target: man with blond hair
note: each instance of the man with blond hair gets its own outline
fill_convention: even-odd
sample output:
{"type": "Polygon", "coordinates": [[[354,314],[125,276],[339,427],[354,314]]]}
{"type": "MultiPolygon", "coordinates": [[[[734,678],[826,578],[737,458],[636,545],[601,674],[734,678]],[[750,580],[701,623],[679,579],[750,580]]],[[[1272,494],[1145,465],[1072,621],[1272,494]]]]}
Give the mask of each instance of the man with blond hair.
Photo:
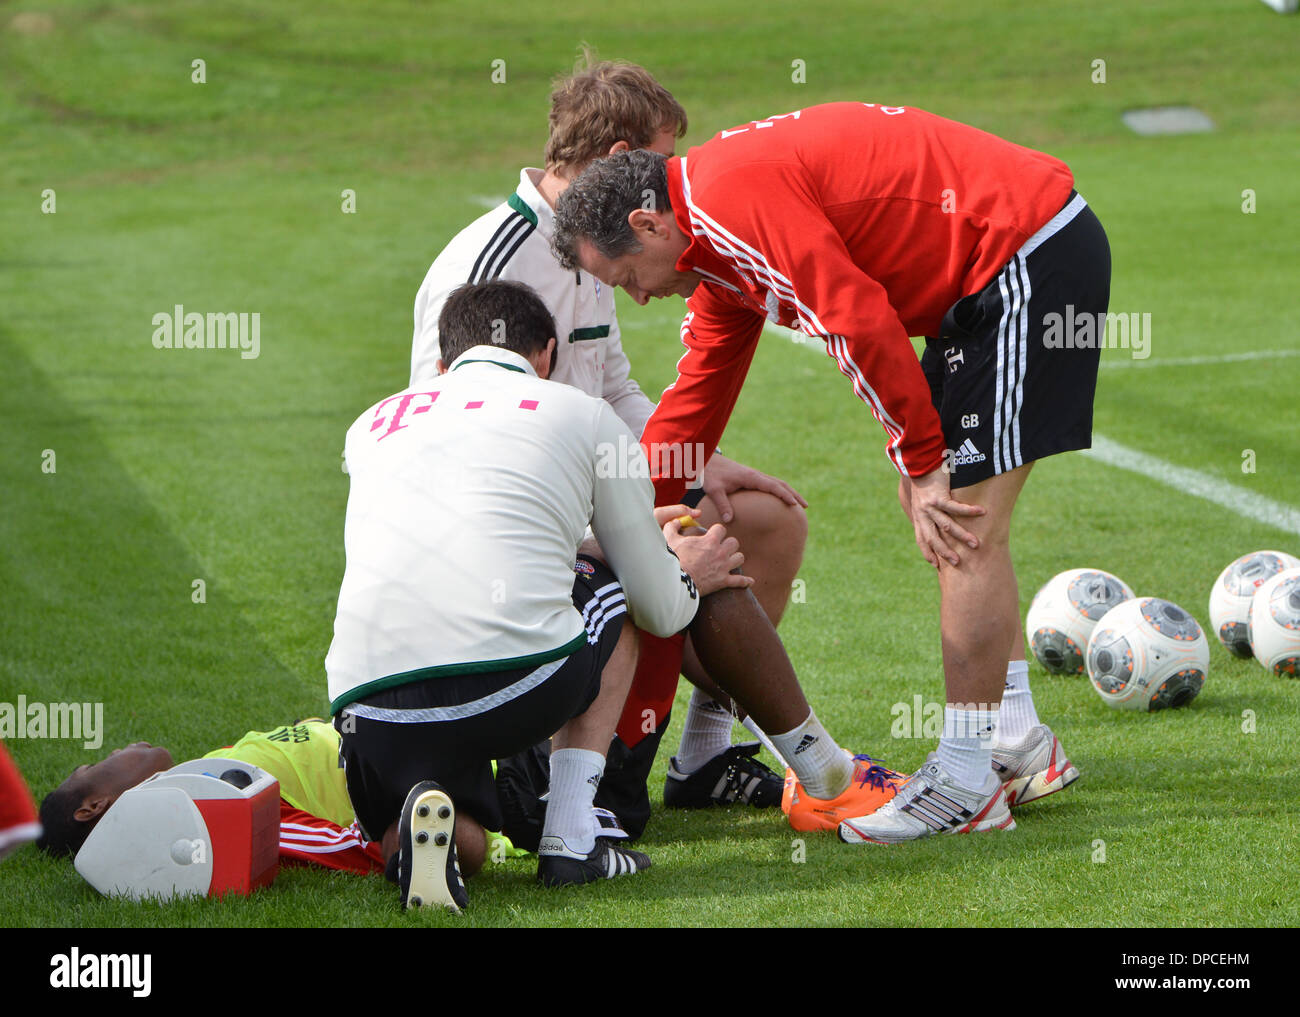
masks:
{"type": "MultiPolygon", "coordinates": [[[[643,67],[623,62],[594,62],[587,52],[578,71],[557,83],[552,93],[545,169],[523,168],[518,188],[508,200],[460,232],[434,261],[415,300],[411,384],[434,378],[439,357],[438,313],[449,292],[463,283],[499,278],[525,282],[539,293],[556,320],[559,349],[552,377],[606,401],[637,437],[656,406],[633,379],[621,342],[613,290],[586,272],[563,269],[551,249],[554,205],[570,181],[595,159],[621,151],[645,149],[669,156],[688,126],[684,108],[643,67]]],[[[739,801],[760,807],[779,804],[782,788],[778,776],[754,758],[758,744],[731,745],[732,703],[699,663],[689,643],[680,638],[647,641],[610,756],[610,768],[598,802],[616,813],[635,837],[643,827],[650,809],[644,786],[673,701],[679,670],[695,684],[678,752],[671,762],[663,796],[667,806],[696,807],[739,801]]],[[[787,484],[715,453],[690,448],[661,450],[686,481],[695,481],[684,502],[701,509],[700,526],[722,523],[741,543],[756,599],[774,626],[780,620],[801,561],[807,532],[803,498],[787,484]]],[[[763,738],[756,725],[745,717],[746,726],[763,738]]]]}

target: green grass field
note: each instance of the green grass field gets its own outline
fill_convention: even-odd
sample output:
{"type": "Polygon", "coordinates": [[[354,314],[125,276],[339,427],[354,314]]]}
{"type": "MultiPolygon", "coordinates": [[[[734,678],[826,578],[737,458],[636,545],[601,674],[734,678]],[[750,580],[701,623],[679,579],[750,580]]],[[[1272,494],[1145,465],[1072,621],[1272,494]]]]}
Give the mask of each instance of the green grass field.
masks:
{"type": "MultiPolygon", "coordinates": [[[[364,407],[407,384],[413,296],[431,260],[453,233],[513,190],[519,167],[540,162],[550,79],[571,67],[579,42],[648,66],[688,109],[690,145],[740,121],[839,98],[916,105],[1061,156],[1108,230],[1115,260],[1111,310],[1152,314],[1151,358],[1107,351],[1095,409],[1098,434],[1166,462],[1300,510],[1300,312],[1294,300],[1300,203],[1299,17],[1282,18],[1254,0],[816,5],[665,0],[653,9],[588,2],[553,4],[145,2],[128,5],[38,1],[0,18],[0,702],[104,702],[105,747],[94,753],[67,739],[8,742],[39,799],[75,766],[141,738],[169,747],[178,761],[327,707],[323,666],[343,564],[343,432],[364,407]],[[153,349],[151,317],[174,306],[261,313],[261,355],[153,349]],[[1119,120],[1126,109],[1187,103],[1207,112],[1217,131],[1177,137],[1136,137],[1119,120]],[[342,190],[355,190],[356,214],[341,212],[342,190]],[[205,60],[206,84],[191,83],[193,60],[205,60]],[[806,61],[806,83],[792,82],[792,60],[806,61]],[[506,82],[492,83],[493,60],[505,60],[506,82]]],[[[1300,690],[1212,644],[1210,677],[1188,709],[1148,716],[1110,711],[1085,682],[1031,670],[1037,703],[1084,774],[1074,789],[1018,811],[1013,835],[925,841],[897,849],[849,849],[830,836],[796,837],[777,813],[655,814],[643,843],[656,867],[638,879],[554,894],[536,888],[531,860],[505,862],[472,881],[469,914],[402,916],[385,881],[297,869],[250,899],[141,906],[101,899],[71,868],[26,848],[0,866],[0,926],[976,926],[1297,925],[1300,690]]],[[[825,355],[776,335],[764,339],[724,443],[730,455],[791,481],[811,502],[802,598],[790,606],[781,633],[819,715],[841,742],[910,771],[933,746],[929,739],[891,739],[891,705],[941,697],[936,586],[899,512],[881,430],[825,355]]],[[[1013,535],[1023,603],[1056,571],[1091,564],[1188,608],[1206,626],[1210,583],[1233,557],[1268,546],[1300,553],[1300,531],[1275,528],[1153,478],[1076,453],[1039,464],[1022,498],[1013,535]]],[[[654,395],[673,379],[681,301],[639,307],[622,300],[619,319],[638,379],[654,395]]]]}

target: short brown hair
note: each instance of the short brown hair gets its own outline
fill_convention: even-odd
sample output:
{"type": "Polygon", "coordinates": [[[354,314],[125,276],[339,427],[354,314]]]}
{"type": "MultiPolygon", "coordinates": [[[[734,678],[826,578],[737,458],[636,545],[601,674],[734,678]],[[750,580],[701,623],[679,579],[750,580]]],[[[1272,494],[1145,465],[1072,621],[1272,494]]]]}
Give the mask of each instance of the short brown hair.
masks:
{"type": "Polygon", "coordinates": [[[643,67],[623,61],[593,61],[593,52],[585,47],[575,73],[557,81],[552,92],[549,119],[550,131],[545,151],[546,168],[559,173],[569,173],[608,153],[610,148],[619,141],[626,141],[632,149],[647,147],[661,131],[672,130],[678,139],[686,135],[687,117],[683,108],[665,88],[643,67]]]}
{"type": "Polygon", "coordinates": [[[552,315],[534,290],[521,282],[496,279],[461,285],[448,296],[440,312],[438,326],[441,358],[448,367],[466,351],[477,345],[498,345],[526,358],[544,349],[556,331],[552,315]]]}

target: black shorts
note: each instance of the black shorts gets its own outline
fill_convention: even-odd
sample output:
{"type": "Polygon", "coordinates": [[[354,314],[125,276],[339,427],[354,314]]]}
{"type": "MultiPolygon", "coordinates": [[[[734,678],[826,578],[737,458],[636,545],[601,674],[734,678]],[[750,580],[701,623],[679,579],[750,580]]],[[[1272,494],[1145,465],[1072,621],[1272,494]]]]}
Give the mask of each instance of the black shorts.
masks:
{"type": "Polygon", "coordinates": [[[502,672],[434,677],[387,689],[344,707],[333,721],[341,736],[340,759],[344,766],[348,793],[362,831],[371,840],[379,840],[397,817],[412,786],[420,781],[435,780],[449,793],[457,809],[490,830],[501,830],[502,816],[491,764],[494,759],[509,757],[549,738],[569,720],[584,713],[599,694],[602,671],[617,644],[626,612],[625,598],[614,574],[600,562],[581,555],[575,565],[573,603],[583,616],[588,642],[572,655],[538,666],[502,672]]]}
{"type": "Polygon", "coordinates": [[[1018,252],[984,289],[955,303],[944,315],[940,337],[928,338],[921,361],[947,444],[944,462],[953,489],[963,488],[1046,456],[1090,446],[1094,395],[1110,287],[1110,253],[1106,236],[1097,218],[1079,196],[1072,194],[1064,209],[1018,252]]]}

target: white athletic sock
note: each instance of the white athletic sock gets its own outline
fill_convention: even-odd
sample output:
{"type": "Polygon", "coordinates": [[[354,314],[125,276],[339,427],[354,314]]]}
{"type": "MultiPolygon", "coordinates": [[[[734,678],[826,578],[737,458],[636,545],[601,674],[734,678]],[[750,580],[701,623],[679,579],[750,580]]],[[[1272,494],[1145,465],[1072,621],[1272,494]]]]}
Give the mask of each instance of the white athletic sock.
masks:
{"type": "Polygon", "coordinates": [[[943,733],[938,748],[938,762],[957,784],[970,790],[980,790],[985,786],[992,764],[991,758],[999,712],[996,708],[968,710],[945,704],[943,733]]]}
{"type": "Polygon", "coordinates": [[[593,811],[593,800],[605,767],[605,756],[593,751],[573,748],[556,750],[550,755],[550,790],[539,854],[546,854],[565,849],[585,856],[594,849],[597,824],[593,811]],[[548,852],[548,838],[560,838],[564,846],[556,845],[548,852]]]}
{"type": "Polygon", "coordinates": [[[1001,746],[1017,744],[1025,738],[1033,727],[1041,723],[1036,712],[1029,684],[1027,661],[1019,660],[1008,663],[1005,688],[1000,710],[995,744],[1001,746]]]}
{"type": "Polygon", "coordinates": [[[847,789],[853,777],[854,764],[820,724],[811,709],[808,718],[800,725],[788,733],[770,735],[779,753],[794,771],[797,778],[811,797],[823,800],[833,799],[847,789]]]}
{"type": "Polygon", "coordinates": [[[676,756],[678,769],[684,773],[691,773],[731,746],[732,714],[718,702],[696,687],[690,699],[680,743],[676,756]]]}

